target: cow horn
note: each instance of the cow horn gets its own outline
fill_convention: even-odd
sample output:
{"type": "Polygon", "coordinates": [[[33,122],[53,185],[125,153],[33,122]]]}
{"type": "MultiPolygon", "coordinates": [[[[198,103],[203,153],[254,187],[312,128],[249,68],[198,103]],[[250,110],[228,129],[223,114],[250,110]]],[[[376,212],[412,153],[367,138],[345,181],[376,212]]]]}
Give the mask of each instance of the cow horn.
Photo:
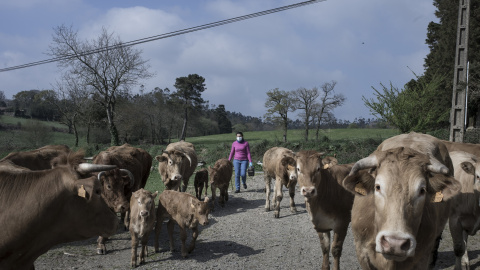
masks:
{"type": "Polygon", "coordinates": [[[102,182],[101,181],[101,177],[104,173],[105,175],[105,171],[101,171],[98,175],[97,177],[98,181],[102,182]]]}
{"type": "Polygon", "coordinates": [[[352,168],[349,174],[350,175],[352,175],[363,169],[370,168],[378,166],[378,161],[376,155],[371,155],[369,156],[364,158],[356,162],[352,168]]]}
{"type": "Polygon", "coordinates": [[[447,175],[449,173],[449,169],[443,164],[436,159],[434,158],[430,158],[430,163],[432,164],[427,166],[428,170],[434,173],[439,173],[447,175]]]}
{"type": "Polygon", "coordinates": [[[113,169],[117,167],[116,165],[108,165],[98,164],[84,163],[80,163],[78,166],[77,171],[80,173],[85,174],[95,172],[104,171],[113,169]]]}
{"type": "Polygon", "coordinates": [[[125,169],[120,169],[121,172],[123,172],[127,173],[130,179],[131,179],[130,184],[130,188],[132,188],[135,182],[134,176],[133,175],[129,170],[125,169]]]}

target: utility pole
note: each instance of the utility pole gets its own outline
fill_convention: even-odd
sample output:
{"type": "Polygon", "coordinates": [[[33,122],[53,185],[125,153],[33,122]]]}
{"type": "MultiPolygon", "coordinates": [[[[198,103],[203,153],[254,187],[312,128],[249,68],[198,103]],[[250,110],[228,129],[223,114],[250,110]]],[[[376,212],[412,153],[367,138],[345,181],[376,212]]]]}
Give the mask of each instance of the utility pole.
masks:
{"type": "Polygon", "coordinates": [[[463,142],[465,129],[467,86],[467,75],[468,53],[468,39],[469,27],[470,5],[470,0],[459,0],[456,50],[453,87],[452,103],[452,107],[450,115],[450,136],[449,140],[453,142],[463,142]]]}

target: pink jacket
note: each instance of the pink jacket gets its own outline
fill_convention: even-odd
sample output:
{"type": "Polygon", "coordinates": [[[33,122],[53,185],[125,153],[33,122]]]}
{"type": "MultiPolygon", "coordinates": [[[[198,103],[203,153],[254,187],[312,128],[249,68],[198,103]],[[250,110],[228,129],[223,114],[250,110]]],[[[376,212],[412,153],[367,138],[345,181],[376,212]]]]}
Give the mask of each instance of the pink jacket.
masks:
{"type": "Polygon", "coordinates": [[[249,162],[252,162],[249,145],[247,141],[237,142],[239,141],[233,141],[231,151],[228,159],[231,161],[234,156],[236,160],[247,160],[247,158],[249,162]]]}

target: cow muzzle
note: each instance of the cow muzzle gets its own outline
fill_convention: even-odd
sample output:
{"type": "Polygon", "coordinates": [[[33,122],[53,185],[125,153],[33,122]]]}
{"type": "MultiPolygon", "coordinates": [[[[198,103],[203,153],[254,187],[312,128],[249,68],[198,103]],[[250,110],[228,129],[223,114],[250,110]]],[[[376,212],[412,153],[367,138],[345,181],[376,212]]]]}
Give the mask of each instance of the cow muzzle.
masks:
{"type": "Polygon", "coordinates": [[[305,196],[306,198],[310,198],[316,196],[316,190],[314,186],[308,187],[302,186],[300,190],[301,195],[305,196]]]}
{"type": "Polygon", "coordinates": [[[149,211],[140,211],[140,215],[143,217],[148,217],[149,215],[149,211]]]}
{"type": "Polygon", "coordinates": [[[408,257],[412,257],[415,255],[416,241],[414,237],[411,234],[400,232],[382,231],[377,234],[376,241],[376,252],[381,253],[385,258],[389,260],[400,261],[405,261],[408,257]]]}

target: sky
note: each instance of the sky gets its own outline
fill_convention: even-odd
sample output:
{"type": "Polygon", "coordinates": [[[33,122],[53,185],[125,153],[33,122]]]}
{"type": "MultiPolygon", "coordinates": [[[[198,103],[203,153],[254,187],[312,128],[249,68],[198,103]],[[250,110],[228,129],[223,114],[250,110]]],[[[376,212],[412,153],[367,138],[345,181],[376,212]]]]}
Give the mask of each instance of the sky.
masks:
{"type": "MultiPolygon", "coordinates": [[[[174,89],[175,78],[196,74],[205,78],[206,89],[202,94],[203,99],[216,106],[223,104],[228,111],[240,113],[247,116],[263,117],[267,110],[265,106],[266,92],[276,88],[287,91],[305,88],[321,87],[324,83],[336,81],[335,94],[343,94],[346,98],[344,105],[335,109],[334,114],[337,119],[352,121],[356,118],[374,118],[361,98],[375,98],[373,88],[381,90],[381,83],[401,88],[410,80],[424,73],[424,60],[429,51],[425,42],[428,24],[432,21],[438,22],[432,0],[408,0],[396,1],[374,0],[327,0],[322,2],[217,27],[138,45],[134,48],[142,51],[142,58],[147,60],[154,77],[140,82],[147,93],[156,87],[174,89]]],[[[126,42],[179,30],[301,2],[301,0],[130,0],[17,0],[13,1],[0,1],[0,69],[48,59],[49,46],[53,45],[53,28],[63,25],[72,26],[82,40],[92,40],[98,37],[103,27],[126,42]]],[[[0,90],[10,99],[18,92],[26,90],[45,90],[52,89],[61,72],[56,63],[42,65],[0,73],[0,90]]],[[[140,85],[132,90],[135,94],[140,89],[140,85]]],[[[298,110],[290,116],[295,120],[298,110]]]]}

